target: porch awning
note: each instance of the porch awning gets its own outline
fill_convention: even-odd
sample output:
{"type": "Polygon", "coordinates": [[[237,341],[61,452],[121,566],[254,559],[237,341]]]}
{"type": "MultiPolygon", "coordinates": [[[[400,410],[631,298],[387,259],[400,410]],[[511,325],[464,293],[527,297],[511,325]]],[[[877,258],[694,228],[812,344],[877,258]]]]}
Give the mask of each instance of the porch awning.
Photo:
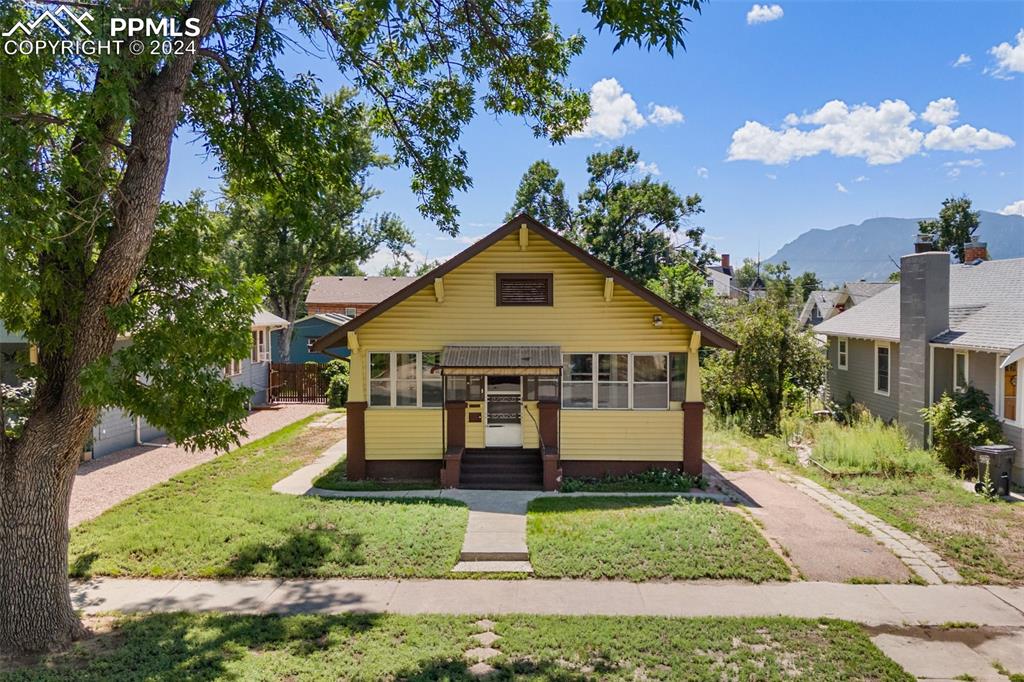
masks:
{"type": "Polygon", "coordinates": [[[472,346],[444,346],[441,358],[441,367],[443,375],[558,375],[562,369],[561,351],[559,346],[520,345],[472,346]]]}

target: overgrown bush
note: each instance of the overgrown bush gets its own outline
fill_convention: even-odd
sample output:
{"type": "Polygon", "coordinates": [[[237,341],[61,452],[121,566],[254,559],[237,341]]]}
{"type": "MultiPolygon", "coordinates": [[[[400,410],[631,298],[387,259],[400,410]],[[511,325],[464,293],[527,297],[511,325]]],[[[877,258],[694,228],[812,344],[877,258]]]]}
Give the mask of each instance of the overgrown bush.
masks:
{"type": "Polygon", "coordinates": [[[979,445],[1003,442],[1002,429],[986,393],[970,385],[966,390],[952,394],[946,393],[930,407],[922,409],[921,413],[931,429],[933,447],[944,464],[955,472],[961,474],[974,469],[974,458],[970,448],[979,445]]]}
{"type": "Polygon", "coordinates": [[[322,372],[328,383],[327,390],[327,403],[329,408],[337,408],[344,407],[347,401],[349,386],[349,364],[342,360],[333,360],[324,365],[322,372]]]}
{"type": "Polygon", "coordinates": [[[848,426],[830,422],[823,422],[814,427],[813,458],[831,472],[842,474],[869,474],[890,477],[929,473],[935,470],[937,462],[932,453],[911,447],[905,433],[897,427],[888,425],[866,414],[848,426]]]}

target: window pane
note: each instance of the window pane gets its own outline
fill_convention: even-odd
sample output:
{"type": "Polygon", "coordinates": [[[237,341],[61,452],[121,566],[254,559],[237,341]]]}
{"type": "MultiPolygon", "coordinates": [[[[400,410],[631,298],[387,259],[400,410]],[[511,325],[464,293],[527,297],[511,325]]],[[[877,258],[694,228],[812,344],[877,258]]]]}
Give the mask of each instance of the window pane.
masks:
{"type": "Polygon", "coordinates": [[[487,376],[487,382],[488,390],[494,392],[519,392],[521,389],[521,381],[519,376],[487,376]]]}
{"type": "Polygon", "coordinates": [[[398,380],[396,383],[396,406],[415,406],[417,403],[417,383],[415,379],[412,380],[398,380]]]}
{"type": "Polygon", "coordinates": [[[390,406],[391,402],[390,393],[390,380],[370,380],[370,406],[390,406]]]}
{"type": "Polygon", "coordinates": [[[396,378],[399,380],[411,380],[415,383],[417,367],[417,353],[396,353],[396,378]]]}
{"type": "Polygon", "coordinates": [[[889,348],[877,348],[877,390],[885,392],[889,390],[889,348]]]}
{"type": "Polygon", "coordinates": [[[599,354],[598,359],[598,377],[599,381],[628,381],[628,354],[599,354]]]}
{"type": "Polygon", "coordinates": [[[563,407],[570,408],[591,408],[593,405],[593,386],[592,382],[565,382],[563,385],[563,407]]]}
{"type": "Polygon", "coordinates": [[[663,382],[667,381],[667,357],[663,354],[656,355],[634,355],[634,369],[633,380],[636,382],[663,382]]]}
{"type": "Polygon", "coordinates": [[[956,362],[956,369],[955,386],[958,388],[967,387],[966,355],[962,354],[956,354],[955,358],[956,362]]]}
{"type": "Polygon", "coordinates": [[[370,353],[370,379],[385,379],[390,377],[390,353],[370,353]]]}
{"type": "Polygon", "coordinates": [[[1017,395],[1019,390],[1018,373],[1022,365],[1021,360],[1007,366],[1003,371],[1003,417],[1014,422],[1017,418],[1017,395]]]}
{"type": "Polygon", "coordinates": [[[593,376],[593,358],[592,354],[567,354],[563,356],[563,378],[567,381],[591,381],[593,376]]]}
{"type": "Polygon", "coordinates": [[[541,378],[538,383],[538,400],[543,400],[550,401],[557,400],[558,394],[558,380],[553,378],[541,378]]]}
{"type": "Polygon", "coordinates": [[[473,376],[468,378],[467,382],[467,401],[483,401],[483,378],[479,376],[473,376]]]}
{"type": "Polygon", "coordinates": [[[670,375],[671,379],[670,390],[670,400],[675,401],[685,401],[685,387],[686,375],[687,353],[672,353],[670,356],[670,375]]]}
{"type": "Polygon", "coordinates": [[[633,389],[633,407],[636,409],[664,409],[668,407],[668,402],[667,387],[665,383],[650,383],[646,384],[634,384],[633,389]]]}
{"type": "Polygon", "coordinates": [[[436,407],[441,406],[443,397],[442,392],[442,383],[439,378],[436,380],[424,380],[422,386],[422,407],[436,407]]]}
{"type": "Polygon", "coordinates": [[[628,391],[629,387],[628,383],[598,383],[598,408],[607,409],[628,409],[628,391]]]}
{"type": "Polygon", "coordinates": [[[447,385],[446,390],[446,396],[448,400],[455,401],[465,401],[467,395],[466,388],[467,384],[465,376],[452,376],[446,378],[447,385]]]}

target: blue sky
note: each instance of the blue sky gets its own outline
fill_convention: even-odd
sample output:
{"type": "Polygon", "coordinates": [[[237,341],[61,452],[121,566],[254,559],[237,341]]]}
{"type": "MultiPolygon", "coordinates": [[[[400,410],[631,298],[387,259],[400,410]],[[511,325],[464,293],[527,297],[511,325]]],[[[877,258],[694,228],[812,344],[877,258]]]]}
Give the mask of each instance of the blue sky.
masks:
{"type": "MultiPolygon", "coordinates": [[[[613,39],[592,30],[593,19],[578,12],[582,2],[555,0],[552,13],[565,32],[578,31],[587,36],[587,49],[575,62],[570,75],[573,85],[589,90],[599,82],[591,132],[557,147],[534,137],[521,120],[480,115],[466,130],[461,143],[467,149],[474,188],[456,199],[462,214],[462,237],[448,239],[418,214],[405,171],[383,171],[372,179],[383,194],[370,209],[397,212],[415,233],[417,258],[445,258],[500,224],[524,170],[535,160],[544,157],[560,169],[572,198],[584,187],[586,155],[621,143],[630,145],[681,193],[701,193],[706,211],[699,219],[716,249],[740,257],[767,256],[808,229],[833,227],[878,216],[919,217],[934,214],[945,196],[967,193],[977,208],[998,211],[1024,200],[1024,2],[780,2],[751,13],[754,3],[713,2],[691,23],[686,50],[673,57],[626,46],[613,54],[613,39]]],[[[213,164],[202,160],[202,149],[184,134],[175,143],[164,198],[178,201],[198,186],[215,194],[218,184],[213,164]]],[[[287,71],[311,71],[321,76],[328,90],[342,83],[328,62],[293,54],[283,64],[287,71]]],[[[370,273],[390,258],[381,256],[367,265],[370,273]]]]}

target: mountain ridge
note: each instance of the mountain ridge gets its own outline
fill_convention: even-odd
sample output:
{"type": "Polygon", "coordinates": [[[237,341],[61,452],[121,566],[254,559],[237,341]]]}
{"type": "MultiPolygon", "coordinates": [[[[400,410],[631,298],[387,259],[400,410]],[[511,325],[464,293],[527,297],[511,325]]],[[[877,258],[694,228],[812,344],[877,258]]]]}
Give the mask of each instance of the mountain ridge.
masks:
{"type": "MultiPolygon", "coordinates": [[[[876,217],[867,219],[858,224],[847,224],[832,228],[812,228],[780,248],[767,262],[776,264],[786,261],[795,275],[809,270],[816,273],[825,286],[841,285],[845,282],[862,280],[873,281],[885,281],[891,273],[897,270],[900,256],[913,252],[913,245],[918,229],[919,218],[876,217]]],[[[1006,215],[988,211],[980,211],[980,225],[976,235],[979,240],[987,243],[990,255],[993,259],[1016,258],[1024,257],[1024,216],[1006,215]]]]}

